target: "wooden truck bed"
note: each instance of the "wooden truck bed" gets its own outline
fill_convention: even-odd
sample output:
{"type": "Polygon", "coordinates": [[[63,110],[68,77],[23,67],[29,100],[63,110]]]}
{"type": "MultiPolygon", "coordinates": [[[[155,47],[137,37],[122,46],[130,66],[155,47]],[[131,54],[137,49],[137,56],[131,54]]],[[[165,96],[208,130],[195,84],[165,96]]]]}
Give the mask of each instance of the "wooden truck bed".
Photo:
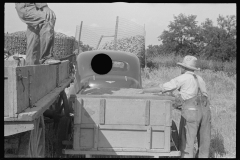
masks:
{"type": "MultiPolygon", "coordinates": [[[[64,154],[90,154],[129,155],[170,156],[170,135],[172,119],[171,118],[171,105],[174,98],[169,96],[163,96],[148,94],[139,94],[140,89],[94,89],[91,95],[89,91],[86,91],[82,94],[78,94],[75,101],[74,126],[74,131],[73,150],[64,150],[64,154]]],[[[177,156],[180,152],[176,152],[177,156]]]]}
{"type": "MultiPolygon", "coordinates": [[[[16,120],[20,118],[19,115],[24,112],[28,111],[29,112],[33,112],[35,109],[45,103],[41,99],[55,89],[63,87],[67,87],[70,83],[69,70],[69,61],[64,61],[57,65],[41,65],[23,66],[19,67],[15,66],[9,66],[7,62],[5,62],[4,73],[4,121],[16,120]]],[[[49,94],[48,97],[52,97],[49,94]]],[[[64,90],[64,88],[61,89],[64,90]]]]}

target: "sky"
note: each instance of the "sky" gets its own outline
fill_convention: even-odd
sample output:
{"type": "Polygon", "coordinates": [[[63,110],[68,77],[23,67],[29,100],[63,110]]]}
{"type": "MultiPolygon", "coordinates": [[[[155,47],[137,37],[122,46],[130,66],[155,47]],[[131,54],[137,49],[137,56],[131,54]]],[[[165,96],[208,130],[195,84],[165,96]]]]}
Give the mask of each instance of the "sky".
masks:
{"type": "MultiPolygon", "coordinates": [[[[130,20],[144,27],[145,25],[146,37],[146,46],[151,45],[158,45],[161,43],[157,37],[161,35],[164,30],[168,30],[168,25],[171,23],[169,22],[174,20],[174,16],[177,16],[182,13],[187,16],[191,15],[195,15],[197,16],[196,20],[199,26],[203,22],[208,18],[212,20],[216,26],[217,22],[217,19],[219,15],[225,16],[230,15],[236,15],[236,3],[129,3],[118,2],[114,3],[48,3],[49,8],[55,12],[56,16],[55,31],[63,33],[69,36],[75,36],[76,30],[76,26],[80,24],[83,20],[83,24],[98,27],[109,27],[114,28],[115,26],[117,16],[130,20]]],[[[26,30],[27,26],[19,18],[16,11],[14,3],[5,3],[5,8],[4,31],[9,33],[26,30]]]]}

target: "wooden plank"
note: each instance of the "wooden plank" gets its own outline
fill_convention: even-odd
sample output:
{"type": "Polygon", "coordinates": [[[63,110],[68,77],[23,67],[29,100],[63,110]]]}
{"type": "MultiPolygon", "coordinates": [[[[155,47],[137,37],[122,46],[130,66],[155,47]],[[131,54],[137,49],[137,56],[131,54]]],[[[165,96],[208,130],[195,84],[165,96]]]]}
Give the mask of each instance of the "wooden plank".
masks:
{"type": "Polygon", "coordinates": [[[165,134],[166,136],[165,130],[161,130],[163,131],[152,131],[151,136],[152,134],[152,141],[151,139],[152,147],[150,148],[155,149],[164,149],[165,147],[165,142],[166,144],[165,138],[165,134]]]}
{"type": "Polygon", "coordinates": [[[145,125],[145,114],[146,100],[134,99],[136,100],[128,99],[106,99],[106,103],[105,120],[105,124],[108,125],[112,124],[125,125],[145,125]]]}
{"type": "MultiPolygon", "coordinates": [[[[102,130],[129,130],[133,131],[131,130],[142,131],[148,131],[146,130],[150,127],[149,126],[133,125],[98,125],[99,129],[102,130]]],[[[88,129],[92,128],[93,129],[95,125],[96,124],[74,124],[81,127],[82,128],[90,128],[88,129]]],[[[165,127],[166,126],[152,126],[152,130],[157,131],[164,131],[165,127]]]]}
{"type": "Polygon", "coordinates": [[[69,61],[67,60],[64,61],[63,60],[59,66],[59,83],[60,83],[65,79],[69,77],[69,61]]]}
{"type": "Polygon", "coordinates": [[[97,124],[94,128],[94,148],[97,149],[98,147],[98,135],[99,127],[97,124]]]}
{"type": "Polygon", "coordinates": [[[75,99],[74,115],[74,124],[80,124],[81,123],[81,119],[82,109],[84,101],[81,99],[77,100],[79,99],[75,99]]]}
{"type": "Polygon", "coordinates": [[[99,132],[99,136],[98,149],[101,148],[142,148],[140,147],[144,148],[146,141],[146,131],[136,131],[132,130],[125,131],[127,130],[101,130],[100,128],[99,132]]]}
{"type": "Polygon", "coordinates": [[[170,134],[171,130],[171,127],[165,127],[165,139],[164,137],[165,141],[165,150],[166,152],[170,152],[170,136],[171,132],[170,134]]]}
{"type": "Polygon", "coordinates": [[[127,152],[145,152],[148,151],[144,148],[122,148],[122,151],[127,152]]]}
{"type": "Polygon", "coordinates": [[[113,95],[115,94],[111,95],[84,95],[84,91],[82,94],[77,94],[78,97],[85,98],[97,98],[112,99],[144,99],[148,100],[146,99],[157,100],[170,100],[174,101],[175,99],[175,98],[170,96],[166,96],[162,95],[163,96],[152,95],[154,94],[148,95],[143,95],[145,94],[137,95],[113,95]]]}
{"type": "Polygon", "coordinates": [[[99,124],[103,125],[104,123],[105,125],[105,115],[106,101],[105,99],[101,99],[100,102],[100,109],[99,120],[99,124]]]}
{"type": "Polygon", "coordinates": [[[165,101],[165,105],[166,117],[166,122],[165,126],[171,126],[172,124],[172,116],[171,118],[172,110],[172,103],[174,102],[170,101],[165,101]]]}
{"type": "Polygon", "coordinates": [[[17,81],[16,72],[16,68],[14,67],[9,67],[8,70],[8,90],[9,94],[8,92],[9,97],[8,95],[9,109],[9,117],[15,117],[16,110],[17,106],[16,103],[17,105],[17,99],[16,90],[17,92],[16,85],[17,81]]]}
{"type": "Polygon", "coordinates": [[[147,100],[146,103],[145,116],[145,124],[147,127],[150,123],[150,100],[147,100]]]}
{"type": "Polygon", "coordinates": [[[176,157],[181,155],[181,152],[180,151],[164,152],[158,152],[160,153],[156,152],[132,152],[116,151],[82,151],[67,149],[63,149],[63,154],[68,154],[72,155],[83,154],[100,155],[130,155],[147,156],[169,156],[173,157],[176,156],[176,157]]]}
{"type": "Polygon", "coordinates": [[[16,76],[18,75],[23,77],[25,77],[21,79],[23,80],[18,79],[20,80],[16,81],[16,95],[17,99],[16,108],[16,112],[13,113],[16,114],[20,113],[24,110],[29,107],[29,81],[31,81],[31,79],[29,79],[28,72],[29,74],[29,70],[33,69],[32,68],[26,67],[17,67],[16,70],[16,76]]]}
{"type": "Polygon", "coordinates": [[[87,99],[83,99],[84,102],[83,105],[81,112],[81,123],[90,124],[99,124],[99,119],[100,103],[100,99],[93,99],[89,98],[87,99]]]}
{"type": "MultiPolygon", "coordinates": [[[[31,79],[30,92],[32,104],[39,100],[44,96],[55,88],[56,88],[56,65],[38,65],[34,66],[25,66],[18,69],[25,70],[29,70],[31,75],[31,79]]],[[[64,71],[63,73],[60,74],[64,74],[64,71]]]]}
{"type": "Polygon", "coordinates": [[[153,100],[151,100],[150,118],[150,124],[151,126],[158,125],[165,126],[166,122],[166,114],[165,105],[165,101],[153,100]]]}
{"type": "Polygon", "coordinates": [[[9,115],[9,99],[7,98],[9,97],[8,93],[9,95],[8,86],[9,81],[8,76],[8,68],[6,67],[4,67],[4,77],[7,77],[7,79],[4,78],[4,117],[8,117],[9,115]]]}
{"type": "Polygon", "coordinates": [[[147,145],[146,149],[151,149],[152,145],[152,128],[150,125],[147,130],[147,138],[146,136],[147,140],[147,145]]]}
{"type": "Polygon", "coordinates": [[[23,132],[30,131],[28,130],[32,130],[34,129],[34,125],[33,122],[30,122],[26,123],[22,122],[20,123],[10,123],[4,124],[4,136],[8,136],[16,134],[23,132]]]}
{"type": "Polygon", "coordinates": [[[94,148],[94,129],[85,129],[81,128],[80,131],[80,150],[81,148],[81,147],[86,148],[94,148]]]}
{"type": "Polygon", "coordinates": [[[46,95],[40,100],[35,103],[33,108],[27,108],[26,110],[19,114],[16,114],[16,118],[10,117],[4,117],[4,121],[33,121],[33,120],[41,115],[56,99],[59,94],[71,83],[71,79],[67,79],[61,83],[61,87],[57,88],[56,88],[52,91],[46,95]]]}
{"type": "Polygon", "coordinates": [[[123,151],[123,149],[121,148],[98,148],[99,151],[105,151],[109,152],[118,151],[123,151]]]}
{"type": "Polygon", "coordinates": [[[78,125],[74,125],[74,134],[73,149],[76,150],[80,150],[80,139],[81,129],[78,125]]]}

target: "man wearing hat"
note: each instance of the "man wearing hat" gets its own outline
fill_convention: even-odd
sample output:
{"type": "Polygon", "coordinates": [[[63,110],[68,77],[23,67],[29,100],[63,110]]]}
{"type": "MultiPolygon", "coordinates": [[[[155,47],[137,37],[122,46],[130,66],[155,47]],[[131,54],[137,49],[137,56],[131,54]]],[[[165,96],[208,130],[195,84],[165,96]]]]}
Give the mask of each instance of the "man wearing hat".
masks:
{"type": "Polygon", "coordinates": [[[184,58],[182,63],[177,63],[181,68],[181,75],[163,84],[158,87],[150,88],[143,89],[143,93],[148,93],[171,92],[178,89],[179,95],[176,97],[182,102],[181,107],[181,117],[179,129],[180,147],[181,153],[181,157],[188,158],[193,157],[194,141],[197,136],[198,142],[198,150],[197,154],[199,158],[203,157],[206,158],[209,156],[210,140],[211,113],[210,110],[208,96],[206,89],[206,85],[204,81],[200,76],[193,72],[201,69],[196,68],[197,57],[187,55],[184,58]]]}

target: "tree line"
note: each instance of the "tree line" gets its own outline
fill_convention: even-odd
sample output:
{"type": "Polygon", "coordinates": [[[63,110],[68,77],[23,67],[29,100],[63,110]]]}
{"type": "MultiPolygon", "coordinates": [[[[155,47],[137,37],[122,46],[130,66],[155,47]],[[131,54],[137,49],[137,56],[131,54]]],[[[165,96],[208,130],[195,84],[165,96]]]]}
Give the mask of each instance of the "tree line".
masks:
{"type": "Polygon", "coordinates": [[[208,18],[202,23],[198,26],[196,21],[197,15],[191,15],[187,16],[183,14],[179,14],[178,16],[174,16],[174,21],[170,21],[170,23],[167,30],[164,30],[160,36],[158,36],[158,40],[163,43],[159,45],[149,45],[146,50],[147,57],[154,57],[152,56],[171,54],[184,56],[189,54],[209,60],[226,61],[231,61],[236,59],[236,15],[230,15],[225,17],[220,15],[217,19],[217,25],[215,26],[213,25],[213,21],[208,18]]]}

